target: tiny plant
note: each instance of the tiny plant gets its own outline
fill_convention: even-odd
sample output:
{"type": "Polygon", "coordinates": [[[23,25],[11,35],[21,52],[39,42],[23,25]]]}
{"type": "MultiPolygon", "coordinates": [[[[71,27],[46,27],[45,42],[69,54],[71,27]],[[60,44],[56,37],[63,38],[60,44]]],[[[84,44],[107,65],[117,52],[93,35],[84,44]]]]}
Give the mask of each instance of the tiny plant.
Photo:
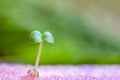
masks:
{"type": "Polygon", "coordinates": [[[39,76],[38,67],[40,59],[42,48],[43,44],[46,43],[54,43],[54,38],[52,34],[48,31],[44,32],[43,34],[39,31],[33,31],[32,33],[31,31],[30,37],[30,41],[33,43],[39,43],[40,44],[39,47],[38,53],[36,58],[35,65],[33,69],[28,70],[28,75],[35,76],[39,76]]]}

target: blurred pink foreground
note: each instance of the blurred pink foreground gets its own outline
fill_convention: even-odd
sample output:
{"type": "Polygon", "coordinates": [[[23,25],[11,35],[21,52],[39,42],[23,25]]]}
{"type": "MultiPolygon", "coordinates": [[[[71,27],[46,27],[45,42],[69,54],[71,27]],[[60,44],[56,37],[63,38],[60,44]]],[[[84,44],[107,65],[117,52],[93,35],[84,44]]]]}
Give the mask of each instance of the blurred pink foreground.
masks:
{"type": "Polygon", "coordinates": [[[120,80],[120,65],[82,65],[78,66],[68,65],[64,66],[66,65],[49,66],[40,66],[39,68],[40,76],[38,77],[32,77],[27,75],[28,68],[29,69],[33,68],[32,67],[31,65],[13,64],[0,64],[0,80],[120,80]]]}

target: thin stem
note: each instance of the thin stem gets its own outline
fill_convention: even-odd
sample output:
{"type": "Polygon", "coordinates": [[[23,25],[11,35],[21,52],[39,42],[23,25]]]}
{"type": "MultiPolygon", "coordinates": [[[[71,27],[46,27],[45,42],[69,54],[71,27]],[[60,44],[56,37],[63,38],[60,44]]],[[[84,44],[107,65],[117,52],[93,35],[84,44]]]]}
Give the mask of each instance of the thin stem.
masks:
{"type": "Polygon", "coordinates": [[[42,41],[39,46],[38,54],[37,55],[35,65],[34,67],[35,71],[38,71],[38,66],[40,59],[42,49],[43,43],[42,41]]]}

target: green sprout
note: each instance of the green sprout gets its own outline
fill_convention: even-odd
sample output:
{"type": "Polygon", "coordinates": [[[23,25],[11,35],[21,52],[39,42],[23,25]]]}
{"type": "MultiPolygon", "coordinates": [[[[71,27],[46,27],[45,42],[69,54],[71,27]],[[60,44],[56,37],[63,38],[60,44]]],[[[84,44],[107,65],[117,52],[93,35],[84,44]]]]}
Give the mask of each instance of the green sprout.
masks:
{"type": "Polygon", "coordinates": [[[54,38],[52,34],[48,31],[44,32],[42,36],[42,33],[39,31],[33,31],[32,33],[31,31],[30,37],[30,41],[33,43],[39,43],[40,44],[39,47],[38,53],[36,58],[35,65],[33,69],[28,70],[28,74],[32,76],[39,76],[38,67],[40,59],[42,48],[43,44],[46,43],[52,43],[50,44],[54,43],[54,38]]]}

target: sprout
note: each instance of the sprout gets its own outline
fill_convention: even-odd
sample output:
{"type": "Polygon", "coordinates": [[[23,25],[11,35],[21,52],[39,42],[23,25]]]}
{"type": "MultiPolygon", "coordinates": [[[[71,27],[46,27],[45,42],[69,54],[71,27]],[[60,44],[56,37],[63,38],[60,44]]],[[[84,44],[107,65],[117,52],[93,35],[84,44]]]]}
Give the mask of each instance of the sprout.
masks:
{"type": "Polygon", "coordinates": [[[47,31],[43,33],[44,38],[43,39],[45,42],[50,43],[54,43],[54,39],[52,34],[49,32],[47,31]]]}
{"type": "Polygon", "coordinates": [[[54,43],[54,38],[52,34],[48,31],[44,32],[42,37],[42,33],[39,31],[33,31],[32,33],[31,31],[30,37],[30,41],[33,43],[40,43],[38,53],[36,58],[35,65],[33,69],[28,70],[28,75],[35,76],[39,76],[38,67],[38,66],[40,59],[42,49],[43,43],[54,43]]]}
{"type": "Polygon", "coordinates": [[[33,31],[32,33],[31,31],[30,37],[30,41],[33,43],[38,43],[42,42],[42,36],[41,32],[37,31],[33,31]]]}

